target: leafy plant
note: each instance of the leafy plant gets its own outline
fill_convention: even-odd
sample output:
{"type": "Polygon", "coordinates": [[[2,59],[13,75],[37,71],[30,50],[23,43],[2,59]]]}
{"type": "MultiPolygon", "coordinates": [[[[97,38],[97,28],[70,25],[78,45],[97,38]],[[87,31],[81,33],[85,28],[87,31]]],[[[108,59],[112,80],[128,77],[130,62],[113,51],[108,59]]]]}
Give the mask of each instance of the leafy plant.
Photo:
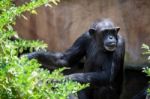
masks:
{"type": "Polygon", "coordinates": [[[37,50],[44,49],[48,46],[47,45],[40,41],[28,41],[21,39],[15,41],[11,41],[10,38],[17,33],[13,30],[13,26],[15,23],[16,16],[21,16],[22,13],[26,11],[30,11],[32,13],[37,13],[34,9],[42,5],[50,6],[50,8],[52,4],[58,5],[56,4],[60,1],[58,0],[31,0],[31,1],[19,6],[14,6],[16,5],[12,3],[12,0],[1,0],[0,3],[0,99],[65,99],[67,98],[69,94],[75,93],[85,87],[87,85],[82,85],[76,82],[75,82],[68,80],[64,80],[64,76],[60,72],[65,68],[57,70],[53,72],[49,72],[48,70],[44,70],[40,68],[39,69],[40,65],[36,60],[29,60],[25,57],[18,58],[18,54],[24,50],[30,47],[30,50],[32,53],[33,49],[37,50]],[[57,80],[62,82],[51,82],[51,79],[57,81],[57,80]]]}
{"type": "MultiPolygon", "coordinates": [[[[146,50],[142,53],[145,55],[148,55],[148,61],[150,61],[150,47],[148,45],[144,44],[142,45],[142,49],[146,50]]],[[[149,67],[145,67],[144,69],[143,67],[143,73],[144,71],[147,75],[148,76],[150,77],[150,68],[149,67]]],[[[150,96],[150,88],[148,88],[147,91],[150,96]]]]}

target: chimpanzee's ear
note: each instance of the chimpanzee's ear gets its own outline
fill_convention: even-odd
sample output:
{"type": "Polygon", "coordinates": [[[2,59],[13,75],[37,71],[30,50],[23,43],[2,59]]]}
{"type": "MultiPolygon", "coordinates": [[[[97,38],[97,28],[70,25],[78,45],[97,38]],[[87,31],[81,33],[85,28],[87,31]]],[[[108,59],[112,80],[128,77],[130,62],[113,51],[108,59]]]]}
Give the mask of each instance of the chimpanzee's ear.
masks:
{"type": "Polygon", "coordinates": [[[95,34],[96,30],[94,28],[90,28],[89,31],[90,35],[93,36],[95,34]]]}
{"type": "Polygon", "coordinates": [[[120,27],[115,27],[116,32],[118,33],[120,29],[120,27]]]}

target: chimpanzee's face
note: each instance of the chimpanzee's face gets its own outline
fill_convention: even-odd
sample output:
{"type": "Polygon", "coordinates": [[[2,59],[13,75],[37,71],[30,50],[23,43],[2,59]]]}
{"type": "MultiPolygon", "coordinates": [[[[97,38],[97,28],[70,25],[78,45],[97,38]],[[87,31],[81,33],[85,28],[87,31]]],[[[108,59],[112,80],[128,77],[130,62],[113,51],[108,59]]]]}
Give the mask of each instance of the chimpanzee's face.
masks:
{"type": "Polygon", "coordinates": [[[115,51],[115,50],[117,46],[117,31],[114,29],[107,29],[103,31],[102,32],[103,45],[104,47],[107,51],[115,51]]]}
{"type": "Polygon", "coordinates": [[[117,46],[117,33],[119,33],[115,30],[118,28],[114,28],[110,29],[106,29],[98,31],[96,31],[95,36],[96,41],[98,45],[102,47],[103,46],[105,50],[110,51],[115,51],[115,50],[117,46]]]}
{"type": "Polygon", "coordinates": [[[115,51],[115,50],[117,46],[117,35],[120,28],[119,27],[115,27],[113,23],[112,22],[108,20],[104,20],[104,21],[99,22],[94,26],[96,27],[94,27],[89,31],[91,35],[93,35],[96,41],[96,42],[101,49],[103,47],[105,50],[110,51],[115,51]]]}

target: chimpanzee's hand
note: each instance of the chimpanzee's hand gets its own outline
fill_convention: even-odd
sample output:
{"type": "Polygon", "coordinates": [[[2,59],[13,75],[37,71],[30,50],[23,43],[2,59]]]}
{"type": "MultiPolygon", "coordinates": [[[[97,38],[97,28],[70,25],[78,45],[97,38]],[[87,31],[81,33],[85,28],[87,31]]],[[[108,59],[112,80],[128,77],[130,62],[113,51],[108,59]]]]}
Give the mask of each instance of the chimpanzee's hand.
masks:
{"type": "Polygon", "coordinates": [[[74,73],[76,74],[72,74],[65,76],[65,79],[74,80],[72,81],[82,82],[80,83],[84,82],[83,79],[84,81],[84,77],[82,73],[74,73]]]}
{"type": "Polygon", "coordinates": [[[68,61],[63,57],[65,57],[63,53],[57,52],[33,52],[31,53],[30,53],[26,55],[28,58],[29,59],[33,59],[33,58],[38,60],[41,64],[52,66],[57,66],[61,67],[64,66],[68,66],[68,61]]]}

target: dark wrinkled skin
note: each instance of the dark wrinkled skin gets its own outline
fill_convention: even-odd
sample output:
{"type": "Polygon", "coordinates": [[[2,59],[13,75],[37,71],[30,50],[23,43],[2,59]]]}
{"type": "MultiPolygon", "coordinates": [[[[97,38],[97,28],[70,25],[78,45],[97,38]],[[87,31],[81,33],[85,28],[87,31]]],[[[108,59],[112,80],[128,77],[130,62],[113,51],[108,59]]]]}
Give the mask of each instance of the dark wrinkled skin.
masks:
{"type": "MultiPolygon", "coordinates": [[[[33,58],[37,59],[42,63],[51,66],[74,66],[79,63],[80,65],[80,61],[84,58],[84,63],[83,72],[79,73],[74,73],[66,76],[66,78],[68,78],[81,83],[90,83],[90,87],[86,88],[78,93],[78,98],[81,99],[119,99],[120,94],[121,94],[123,78],[123,66],[124,62],[125,44],[123,38],[121,38],[118,34],[118,32],[120,28],[116,27],[115,26],[112,21],[106,19],[104,20],[95,22],[91,27],[88,32],[87,32],[80,36],[70,48],[64,52],[54,52],[56,53],[48,52],[36,52],[28,54],[29,59],[33,58]]],[[[71,99],[75,99],[72,96],[71,99]]]]}

